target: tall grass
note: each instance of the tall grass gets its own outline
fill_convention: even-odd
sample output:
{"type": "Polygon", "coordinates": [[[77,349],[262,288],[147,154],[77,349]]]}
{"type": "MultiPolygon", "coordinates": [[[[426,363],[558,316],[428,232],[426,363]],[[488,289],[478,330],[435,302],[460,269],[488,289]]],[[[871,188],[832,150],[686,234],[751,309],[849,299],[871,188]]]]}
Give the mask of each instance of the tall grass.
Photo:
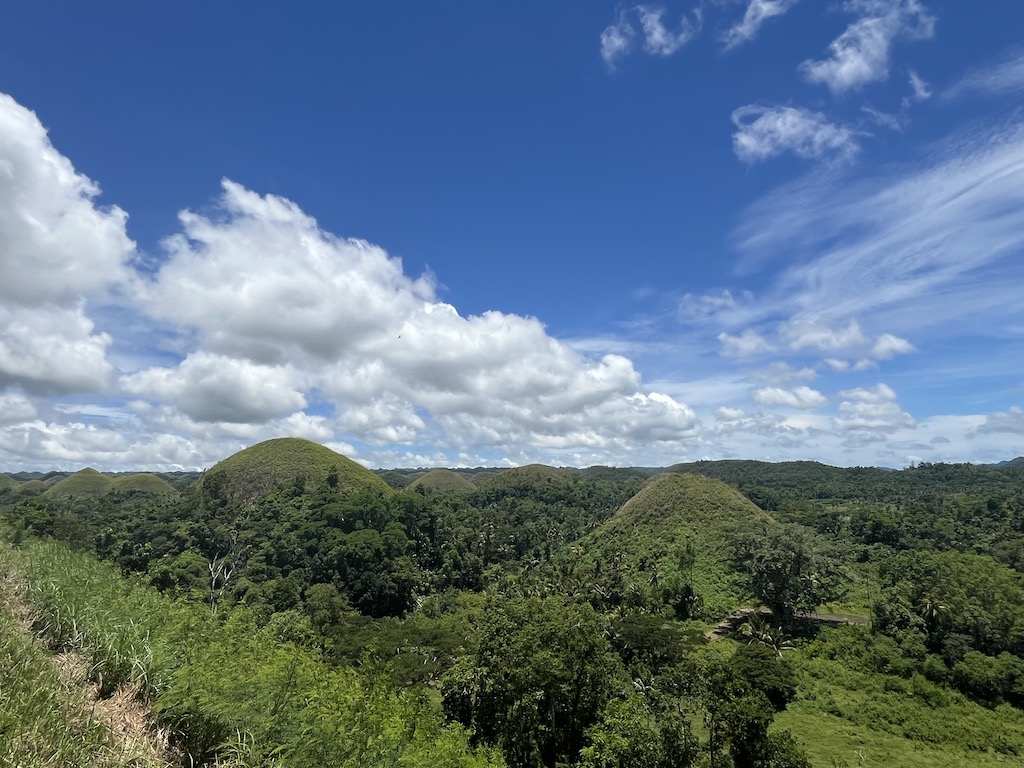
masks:
{"type": "Polygon", "coordinates": [[[0,765],[22,768],[74,768],[78,766],[99,766],[109,768],[150,765],[149,759],[116,738],[93,714],[82,691],[61,676],[52,659],[17,622],[12,612],[21,595],[14,592],[9,579],[1,586],[3,602],[0,612],[0,765]]]}
{"type": "Polygon", "coordinates": [[[173,730],[172,743],[194,762],[219,761],[248,766],[306,766],[462,768],[501,764],[494,754],[470,748],[464,730],[445,724],[438,709],[420,692],[391,690],[384,675],[329,668],[316,651],[281,640],[281,626],[260,626],[244,607],[214,615],[203,605],[177,603],[138,583],[129,582],[115,569],[55,542],[26,541],[21,551],[10,555],[9,565],[24,574],[29,584],[27,596],[38,615],[33,626],[57,647],[80,650],[90,661],[90,673],[105,693],[127,687],[151,704],[161,723],[173,730]]]}

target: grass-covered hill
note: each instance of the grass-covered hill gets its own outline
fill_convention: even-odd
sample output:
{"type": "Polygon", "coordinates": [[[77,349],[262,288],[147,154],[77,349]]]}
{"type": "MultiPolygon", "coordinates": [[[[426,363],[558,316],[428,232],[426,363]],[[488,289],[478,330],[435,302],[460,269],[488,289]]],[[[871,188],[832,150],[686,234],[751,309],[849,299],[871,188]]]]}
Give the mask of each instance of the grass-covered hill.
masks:
{"type": "Polygon", "coordinates": [[[16,488],[20,483],[8,475],[0,473],[0,490],[16,488]]]}
{"type": "Polygon", "coordinates": [[[113,493],[139,492],[161,496],[174,496],[178,493],[166,480],[149,473],[137,473],[115,476],[103,474],[91,468],[85,468],[55,483],[46,490],[46,495],[53,497],[101,497],[113,493]]]}
{"type": "Polygon", "coordinates": [[[446,469],[435,469],[423,475],[411,483],[409,487],[413,489],[421,488],[427,491],[454,492],[472,491],[477,488],[472,482],[459,473],[446,469]]]}
{"type": "Polygon", "coordinates": [[[164,479],[156,475],[148,473],[139,473],[118,476],[112,480],[111,491],[120,493],[135,492],[149,493],[158,495],[172,496],[178,494],[174,487],[164,479]]]}
{"type": "Polygon", "coordinates": [[[327,483],[345,491],[356,492],[367,490],[390,491],[390,486],[376,474],[344,456],[322,445],[299,438],[277,438],[260,443],[243,450],[223,460],[207,471],[200,481],[202,489],[208,495],[235,503],[252,504],[272,490],[289,486],[316,486],[327,483]]]}
{"type": "Polygon", "coordinates": [[[653,477],[609,519],[577,543],[585,559],[597,558],[606,563],[618,561],[626,563],[634,578],[657,580],[668,574],[684,576],[703,597],[710,615],[729,612],[742,598],[728,558],[730,532],[736,529],[773,524],[773,519],[735,489],[718,480],[693,474],[666,473],[653,477]],[[682,555],[688,548],[694,559],[685,575],[680,573],[682,555]]]}
{"type": "Polygon", "coordinates": [[[73,496],[78,497],[93,496],[97,497],[105,495],[112,490],[113,482],[112,478],[91,468],[85,468],[54,484],[46,493],[50,496],[73,496]]]}

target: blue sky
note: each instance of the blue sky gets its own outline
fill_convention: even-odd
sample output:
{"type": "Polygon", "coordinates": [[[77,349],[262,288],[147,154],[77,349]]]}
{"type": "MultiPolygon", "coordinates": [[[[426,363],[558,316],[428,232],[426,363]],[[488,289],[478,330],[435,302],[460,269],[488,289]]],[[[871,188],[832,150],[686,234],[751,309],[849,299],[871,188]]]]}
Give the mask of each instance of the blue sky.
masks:
{"type": "Polygon", "coordinates": [[[839,465],[903,466],[916,461],[997,461],[1024,454],[1024,38],[1024,6],[1009,0],[972,4],[926,0],[710,0],[641,5],[588,2],[465,3],[29,2],[14,0],[0,12],[0,469],[197,469],[268,436],[297,435],[320,441],[370,466],[665,464],[704,458],[813,459],[839,465]]]}

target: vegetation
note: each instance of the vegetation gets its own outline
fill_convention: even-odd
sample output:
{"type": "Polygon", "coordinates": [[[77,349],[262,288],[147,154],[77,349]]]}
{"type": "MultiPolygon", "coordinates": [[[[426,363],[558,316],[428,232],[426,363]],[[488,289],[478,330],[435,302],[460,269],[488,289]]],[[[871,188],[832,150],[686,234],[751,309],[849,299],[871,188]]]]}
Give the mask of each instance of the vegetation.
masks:
{"type": "Polygon", "coordinates": [[[46,652],[76,652],[100,696],[131,696],[149,708],[151,726],[170,733],[169,759],[183,764],[569,767],[968,765],[1018,765],[1024,752],[1024,473],[1019,466],[926,465],[902,471],[833,468],[814,463],[700,462],[652,475],[650,470],[609,468],[370,472],[328,449],[301,440],[275,440],[241,451],[200,476],[104,475],[91,471],[0,479],[0,531],[16,548],[3,550],[2,571],[28,583],[29,628],[7,617],[0,630],[9,668],[0,692],[3,743],[20,765],[63,743],[68,764],[137,764],[63,690],[46,652]],[[18,709],[31,688],[48,703],[23,707],[52,718],[35,723],[18,709]]]}

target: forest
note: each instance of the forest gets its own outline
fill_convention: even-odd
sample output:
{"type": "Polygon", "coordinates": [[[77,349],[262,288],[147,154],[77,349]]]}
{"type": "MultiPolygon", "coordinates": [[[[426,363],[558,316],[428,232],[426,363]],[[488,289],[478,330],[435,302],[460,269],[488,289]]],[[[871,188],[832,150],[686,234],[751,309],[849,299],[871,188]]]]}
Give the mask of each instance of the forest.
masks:
{"type": "Polygon", "coordinates": [[[370,471],[318,444],[286,437],[252,446],[199,473],[109,475],[90,470],[0,476],[0,764],[20,766],[507,766],[511,768],[775,768],[881,766],[1010,766],[1024,758],[1024,459],[993,465],[924,464],[901,470],[832,467],[812,462],[707,461],[656,468],[601,467],[370,471]]]}

